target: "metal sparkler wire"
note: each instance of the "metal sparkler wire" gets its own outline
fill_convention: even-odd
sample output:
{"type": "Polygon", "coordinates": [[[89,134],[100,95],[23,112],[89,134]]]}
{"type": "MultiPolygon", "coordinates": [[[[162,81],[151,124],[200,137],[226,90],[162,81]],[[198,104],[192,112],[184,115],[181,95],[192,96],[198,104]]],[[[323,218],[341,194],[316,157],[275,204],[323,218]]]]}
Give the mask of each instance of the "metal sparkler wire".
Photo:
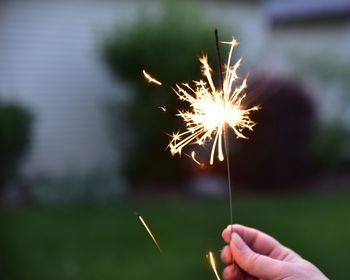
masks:
{"type": "MultiPolygon", "coordinates": [[[[229,150],[228,131],[228,124],[225,124],[224,129],[224,145],[226,160],[226,167],[227,177],[228,187],[229,205],[230,225],[234,224],[233,223],[233,210],[232,191],[231,174],[229,153],[230,154],[229,150]]],[[[222,64],[220,51],[218,30],[216,29],[215,28],[215,33],[216,47],[218,59],[219,76],[220,78],[221,88],[223,91],[223,81],[222,64]]],[[[234,265],[233,256],[232,257],[232,265],[234,265]]],[[[231,236],[233,232],[231,225],[231,236]]],[[[231,61],[228,61],[228,65],[229,63],[231,61]]]]}
{"type": "MultiPolygon", "coordinates": [[[[229,151],[228,130],[228,126],[229,125],[225,124],[224,131],[224,145],[226,160],[227,177],[228,185],[229,202],[230,216],[230,223],[232,226],[233,222],[233,213],[232,192],[231,175],[230,168],[229,151]]],[[[216,51],[217,49],[218,63],[219,75],[220,79],[221,89],[223,89],[223,78],[222,65],[220,49],[219,44],[219,37],[217,28],[216,27],[215,31],[216,51]]]]}

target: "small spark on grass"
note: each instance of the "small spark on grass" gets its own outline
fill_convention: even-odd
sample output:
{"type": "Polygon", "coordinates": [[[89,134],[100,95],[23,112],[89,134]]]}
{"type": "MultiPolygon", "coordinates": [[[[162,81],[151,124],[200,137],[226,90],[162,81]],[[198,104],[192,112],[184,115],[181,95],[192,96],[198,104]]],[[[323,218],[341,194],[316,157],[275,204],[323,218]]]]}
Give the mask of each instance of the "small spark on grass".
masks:
{"type": "Polygon", "coordinates": [[[217,271],[216,265],[213,253],[210,251],[207,256],[209,259],[210,264],[215,275],[217,279],[217,280],[221,280],[217,271]]]}
{"type": "Polygon", "coordinates": [[[150,229],[147,225],[143,218],[139,215],[138,217],[141,222],[147,231],[157,248],[158,248],[159,252],[163,252],[162,251],[156,239],[150,229]]]}

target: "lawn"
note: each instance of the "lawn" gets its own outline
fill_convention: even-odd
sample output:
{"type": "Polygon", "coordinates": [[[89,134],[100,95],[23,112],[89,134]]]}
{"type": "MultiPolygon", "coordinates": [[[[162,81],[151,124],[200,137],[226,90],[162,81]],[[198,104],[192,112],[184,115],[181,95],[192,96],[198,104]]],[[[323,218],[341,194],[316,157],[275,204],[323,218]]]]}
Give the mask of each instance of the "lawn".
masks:
{"type": "MultiPolygon", "coordinates": [[[[210,249],[214,252],[218,261],[219,251],[223,245],[220,235],[222,230],[228,223],[228,206],[226,200],[194,200],[190,199],[154,200],[129,200],[118,201],[107,205],[73,205],[57,207],[33,207],[0,211],[0,279],[8,280],[45,279],[51,280],[76,279],[97,280],[127,279],[165,279],[169,280],[204,279],[215,279],[205,256],[210,249]],[[159,253],[139,221],[136,213],[143,215],[159,241],[163,253],[159,253]]],[[[350,229],[350,194],[344,195],[328,195],[240,196],[234,198],[234,216],[236,222],[260,228],[274,236],[320,267],[332,279],[348,279],[349,269],[350,229]]]]}

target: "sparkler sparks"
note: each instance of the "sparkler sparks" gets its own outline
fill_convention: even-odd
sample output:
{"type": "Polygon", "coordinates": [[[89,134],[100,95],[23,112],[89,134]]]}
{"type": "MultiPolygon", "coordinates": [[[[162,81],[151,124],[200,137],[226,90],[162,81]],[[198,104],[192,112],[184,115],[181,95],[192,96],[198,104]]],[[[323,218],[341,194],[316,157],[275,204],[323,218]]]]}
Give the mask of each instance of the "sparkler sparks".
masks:
{"type": "Polygon", "coordinates": [[[202,166],[202,165],[195,157],[195,152],[193,151],[192,150],[191,157],[195,163],[196,162],[198,165],[202,166]]]}
{"type": "Polygon", "coordinates": [[[203,144],[208,142],[214,138],[211,151],[210,160],[211,166],[214,161],[214,156],[217,150],[217,156],[220,161],[224,161],[223,147],[225,128],[231,126],[237,138],[247,138],[243,133],[244,129],[252,130],[255,124],[249,117],[251,111],[259,110],[258,106],[246,109],[243,102],[246,96],[245,90],[247,86],[246,78],[237,88],[234,83],[239,79],[237,73],[241,60],[239,60],[232,66],[230,65],[233,49],[238,43],[234,38],[231,42],[222,42],[231,45],[227,62],[225,66],[226,71],[221,90],[215,87],[211,73],[212,71],[209,65],[207,56],[202,56],[199,60],[202,65],[201,69],[204,80],[194,81],[194,88],[187,83],[176,85],[174,91],[180,100],[189,104],[191,110],[185,111],[179,110],[177,116],[181,117],[186,125],[186,130],[183,132],[173,133],[168,147],[172,155],[178,154],[181,155],[182,150],[186,145],[193,144],[203,144]]]}
{"type": "Polygon", "coordinates": [[[143,74],[146,79],[147,79],[149,83],[154,83],[158,85],[162,85],[162,83],[156,79],[154,78],[144,70],[143,69],[143,74]]]}
{"type": "Polygon", "coordinates": [[[158,248],[159,252],[163,252],[162,251],[156,239],[151,231],[141,216],[138,216],[139,219],[147,231],[153,241],[157,248],[158,248]]]}
{"type": "Polygon", "coordinates": [[[218,274],[215,261],[214,257],[212,252],[209,252],[208,256],[210,264],[217,279],[217,280],[221,280],[218,274]]]}

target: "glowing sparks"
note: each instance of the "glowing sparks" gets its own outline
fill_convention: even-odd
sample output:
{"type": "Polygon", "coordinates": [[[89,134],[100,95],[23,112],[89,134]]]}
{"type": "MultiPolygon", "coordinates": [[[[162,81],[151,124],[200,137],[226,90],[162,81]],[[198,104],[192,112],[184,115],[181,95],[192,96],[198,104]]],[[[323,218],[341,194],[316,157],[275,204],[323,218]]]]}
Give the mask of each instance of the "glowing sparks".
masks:
{"type": "Polygon", "coordinates": [[[215,275],[217,279],[217,280],[221,280],[217,271],[215,260],[212,252],[209,252],[208,257],[209,255],[209,261],[215,275]]]}
{"type": "Polygon", "coordinates": [[[192,151],[191,156],[191,157],[195,163],[196,162],[198,165],[202,166],[202,165],[195,157],[195,151],[192,151]]]}
{"type": "Polygon", "coordinates": [[[138,216],[139,219],[147,231],[153,241],[157,248],[158,248],[159,252],[162,252],[160,247],[152,232],[151,231],[141,216],[138,216]]]}
{"type": "Polygon", "coordinates": [[[204,80],[194,81],[194,88],[187,83],[176,85],[174,91],[180,100],[189,104],[191,110],[185,111],[179,110],[177,116],[182,118],[186,126],[186,130],[182,132],[173,133],[168,147],[172,155],[178,154],[181,155],[182,149],[189,144],[197,144],[202,145],[213,140],[210,158],[210,164],[213,164],[215,152],[220,161],[224,161],[223,144],[225,130],[227,126],[232,128],[237,138],[247,138],[243,133],[244,129],[252,130],[255,124],[249,117],[251,111],[259,110],[257,106],[247,109],[243,102],[246,96],[245,90],[247,86],[246,78],[238,87],[235,83],[239,78],[237,73],[241,60],[239,60],[232,66],[230,65],[233,49],[238,43],[234,38],[230,43],[230,49],[223,82],[223,88],[219,89],[215,87],[211,73],[211,69],[209,65],[207,56],[203,56],[199,60],[202,65],[201,69],[204,80]]]}
{"type": "Polygon", "coordinates": [[[143,74],[146,79],[147,79],[149,83],[154,83],[158,85],[162,85],[162,83],[156,79],[154,78],[144,70],[143,69],[143,74]]]}
{"type": "Polygon", "coordinates": [[[160,109],[164,112],[166,112],[167,111],[165,106],[160,106],[159,109],[160,109]]]}

